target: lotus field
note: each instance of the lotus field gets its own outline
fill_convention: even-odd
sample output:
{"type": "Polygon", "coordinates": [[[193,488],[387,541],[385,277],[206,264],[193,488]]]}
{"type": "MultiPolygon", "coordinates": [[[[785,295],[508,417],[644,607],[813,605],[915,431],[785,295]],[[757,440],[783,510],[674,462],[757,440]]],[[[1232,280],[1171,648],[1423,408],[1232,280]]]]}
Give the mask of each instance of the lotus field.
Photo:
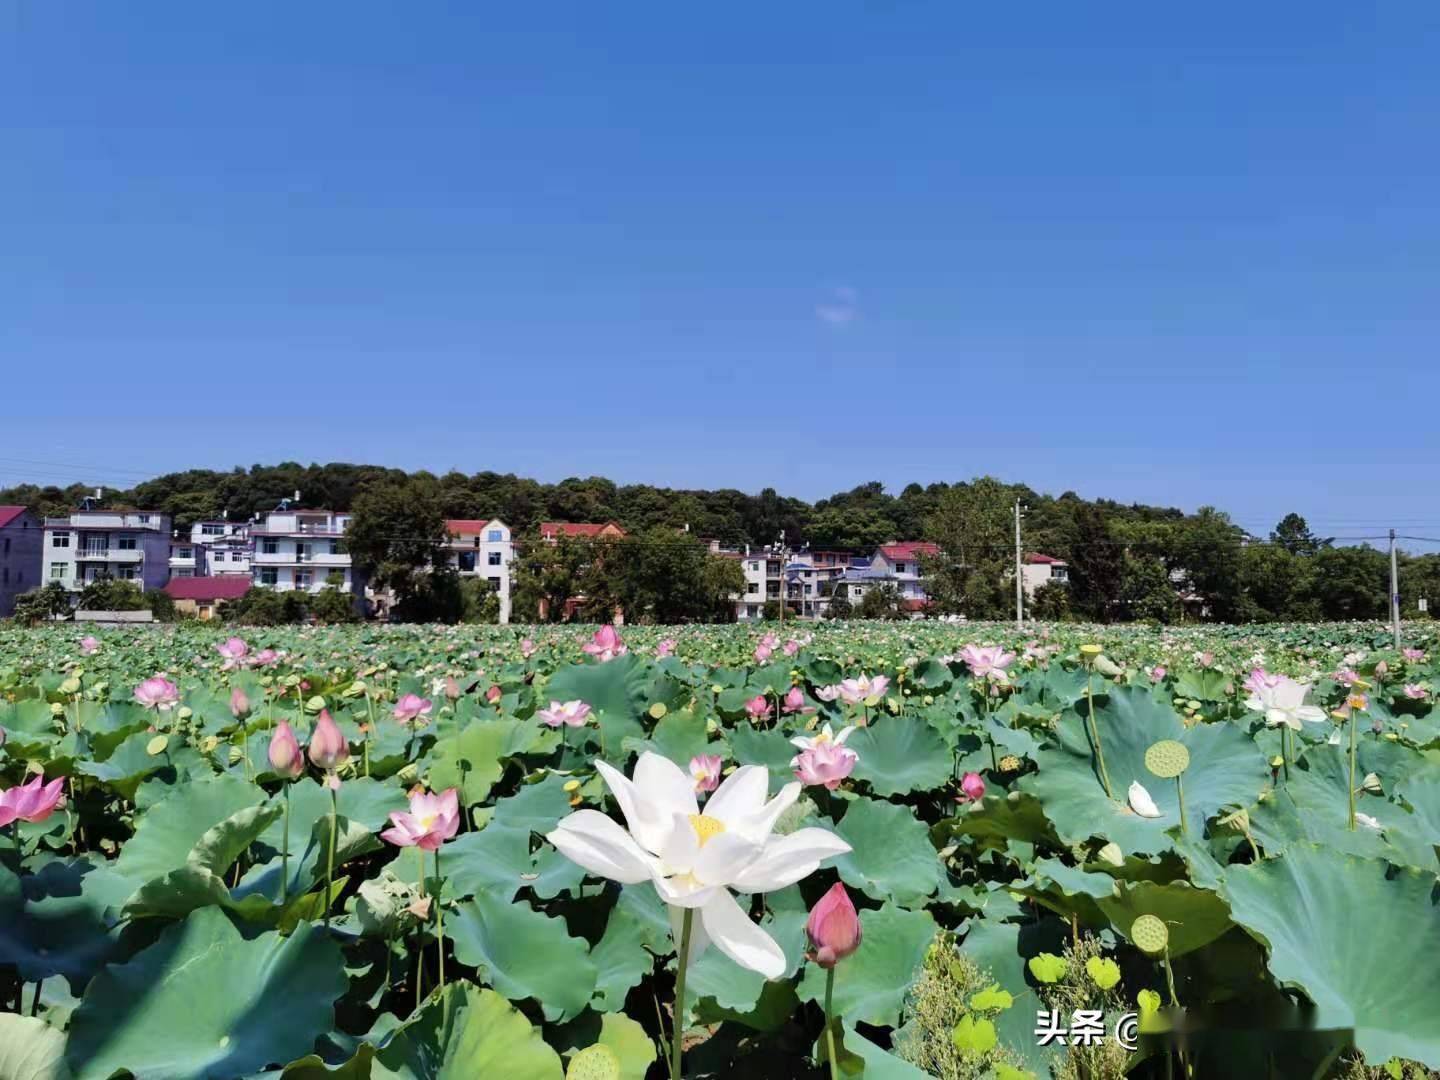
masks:
{"type": "Polygon", "coordinates": [[[1402,650],[1376,625],[1178,629],[914,623],[766,627],[398,627],[246,629],[244,638],[197,626],[0,631],[0,1080],[279,1077],[637,1080],[667,1077],[1110,1077],[1429,1076],[1440,1067],[1440,642],[1424,623],[1407,629],[1402,650]]]}

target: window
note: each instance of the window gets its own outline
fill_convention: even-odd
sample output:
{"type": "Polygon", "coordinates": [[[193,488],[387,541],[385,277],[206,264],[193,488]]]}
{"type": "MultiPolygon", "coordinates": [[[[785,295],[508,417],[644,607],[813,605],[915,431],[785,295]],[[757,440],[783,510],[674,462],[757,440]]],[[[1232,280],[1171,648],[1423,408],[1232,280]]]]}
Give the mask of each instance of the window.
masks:
{"type": "Polygon", "coordinates": [[[59,548],[67,548],[70,546],[71,538],[70,534],[66,532],[53,533],[51,540],[52,547],[59,548]]]}
{"type": "Polygon", "coordinates": [[[179,578],[190,578],[194,576],[194,571],[190,568],[180,568],[176,570],[174,577],[179,578]]]}
{"type": "Polygon", "coordinates": [[[137,538],[132,534],[121,534],[116,539],[116,548],[119,550],[135,550],[137,547],[137,538]]]}
{"type": "Polygon", "coordinates": [[[341,554],[341,548],[339,540],[330,540],[328,546],[328,553],[332,555],[337,555],[341,554]]]}
{"type": "Polygon", "coordinates": [[[63,579],[66,575],[66,568],[68,564],[64,562],[52,562],[50,565],[50,576],[52,580],[57,579],[63,579]]]}
{"type": "Polygon", "coordinates": [[[753,581],[747,582],[747,595],[755,595],[759,593],[759,584],[753,581]]]}
{"type": "Polygon", "coordinates": [[[146,513],[137,514],[137,521],[142,524],[148,524],[151,519],[151,515],[146,513]]]}
{"type": "Polygon", "coordinates": [[[463,573],[473,573],[476,568],[476,553],[473,551],[462,551],[458,553],[458,570],[463,573]]]}
{"type": "Polygon", "coordinates": [[[305,562],[310,560],[312,548],[310,543],[305,542],[296,544],[296,562],[305,562]]]}
{"type": "Polygon", "coordinates": [[[202,524],[201,529],[202,535],[215,536],[219,536],[224,535],[224,526],[219,524],[202,524]]]}
{"type": "Polygon", "coordinates": [[[488,565],[493,566],[498,566],[502,565],[502,558],[501,553],[497,551],[493,551],[488,554],[488,565]]]}
{"type": "Polygon", "coordinates": [[[137,576],[137,568],[132,565],[126,565],[118,568],[118,577],[123,580],[134,580],[137,576]]]}
{"type": "Polygon", "coordinates": [[[258,581],[262,585],[274,586],[278,584],[278,570],[273,567],[264,567],[259,570],[258,575],[258,581]]]}
{"type": "Polygon", "coordinates": [[[501,591],[501,579],[497,577],[489,577],[488,581],[491,591],[497,593],[501,591]]]}
{"type": "Polygon", "coordinates": [[[176,553],[178,558],[185,559],[193,558],[193,549],[188,547],[178,548],[176,553]]]}
{"type": "Polygon", "coordinates": [[[294,583],[296,588],[308,588],[312,585],[313,577],[313,572],[307,569],[303,570],[297,569],[294,573],[294,583]]]}
{"type": "Polygon", "coordinates": [[[496,543],[503,542],[503,534],[501,530],[489,530],[487,534],[487,542],[496,543]]]}
{"type": "Polygon", "coordinates": [[[278,539],[271,537],[262,538],[262,543],[261,550],[263,554],[278,554],[278,539]]]}
{"type": "Polygon", "coordinates": [[[906,571],[904,562],[896,562],[896,574],[904,574],[906,571]]]}

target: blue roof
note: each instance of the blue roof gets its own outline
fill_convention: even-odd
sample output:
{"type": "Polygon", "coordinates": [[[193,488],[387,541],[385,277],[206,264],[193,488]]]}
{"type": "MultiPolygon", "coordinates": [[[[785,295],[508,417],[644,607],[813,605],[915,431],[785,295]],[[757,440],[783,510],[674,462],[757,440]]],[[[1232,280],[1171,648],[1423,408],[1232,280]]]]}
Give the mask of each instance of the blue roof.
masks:
{"type": "Polygon", "coordinates": [[[861,569],[851,569],[836,580],[847,582],[885,581],[894,579],[893,575],[886,571],[872,569],[868,567],[861,569]]]}

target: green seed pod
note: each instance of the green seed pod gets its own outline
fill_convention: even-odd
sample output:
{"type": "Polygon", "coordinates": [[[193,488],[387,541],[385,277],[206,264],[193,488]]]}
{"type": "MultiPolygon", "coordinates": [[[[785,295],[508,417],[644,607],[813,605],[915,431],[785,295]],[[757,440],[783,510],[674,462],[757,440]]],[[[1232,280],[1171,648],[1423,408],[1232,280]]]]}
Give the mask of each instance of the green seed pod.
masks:
{"type": "Polygon", "coordinates": [[[1189,752],[1185,745],[1175,740],[1161,740],[1147,748],[1144,757],[1146,768],[1156,776],[1167,779],[1177,777],[1187,769],[1190,761],[1189,752]]]}
{"type": "Polygon", "coordinates": [[[1146,914],[1138,917],[1132,925],[1130,935],[1132,941],[1141,951],[1150,956],[1158,956],[1166,951],[1168,944],[1168,929],[1163,921],[1154,915],[1146,914]]]}
{"type": "Polygon", "coordinates": [[[307,700],[304,705],[305,711],[309,713],[317,714],[326,708],[327,704],[325,698],[320,695],[316,695],[307,700]]]}
{"type": "Polygon", "coordinates": [[[622,1074],[620,1061],[614,1050],[603,1044],[596,1043],[578,1052],[571,1060],[565,1074],[566,1080],[620,1080],[622,1074]]]}
{"type": "Polygon", "coordinates": [[[78,677],[72,676],[63,681],[58,688],[59,692],[67,696],[71,696],[80,692],[81,686],[81,681],[78,677]]]}

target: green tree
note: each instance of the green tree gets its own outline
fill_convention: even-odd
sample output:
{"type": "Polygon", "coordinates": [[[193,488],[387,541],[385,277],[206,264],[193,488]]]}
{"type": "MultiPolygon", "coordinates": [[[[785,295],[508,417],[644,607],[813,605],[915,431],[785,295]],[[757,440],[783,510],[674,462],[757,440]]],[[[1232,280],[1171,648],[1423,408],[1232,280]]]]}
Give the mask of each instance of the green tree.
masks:
{"type": "Polygon", "coordinates": [[[104,577],[87,584],[79,595],[78,609],[94,611],[128,611],[147,610],[150,606],[145,593],[131,581],[104,577]]]}
{"type": "Polygon", "coordinates": [[[1323,618],[1331,620],[1373,619],[1385,617],[1388,610],[1389,563],[1386,554],[1367,546],[1348,546],[1322,549],[1310,559],[1313,572],[1311,583],[1312,596],[1323,618]]]}
{"type": "Polygon", "coordinates": [[[842,620],[850,618],[852,614],[852,605],[846,594],[844,589],[839,589],[831,594],[826,610],[826,615],[828,619],[842,620]]]}
{"type": "Polygon", "coordinates": [[[1124,569],[1124,547],[1111,535],[1107,513],[1093,504],[1081,504],[1074,509],[1065,543],[1072,608],[1084,618],[1107,623],[1114,617],[1115,604],[1119,600],[1124,569]]]}
{"type": "Polygon", "coordinates": [[[374,588],[390,588],[396,594],[396,609],[418,609],[434,605],[426,598],[435,596],[443,584],[429,581],[430,574],[447,566],[449,538],[439,482],[427,473],[408,478],[380,480],[364,488],[354,499],[352,520],[344,541],[356,568],[367,575],[374,588]]]}
{"type": "Polygon", "coordinates": [[[353,593],[343,588],[343,575],[333,572],[328,578],[325,587],[311,597],[308,605],[309,615],[316,621],[323,624],[345,624],[359,621],[360,617],[356,609],[356,599],[353,593]]]}
{"type": "Polygon", "coordinates": [[[890,584],[881,584],[868,589],[853,610],[853,616],[860,619],[881,620],[896,620],[904,617],[901,594],[895,586],[890,584]]]}
{"type": "Polygon", "coordinates": [[[1241,595],[1239,614],[1247,621],[1304,620],[1318,616],[1318,612],[1312,605],[1311,560],[1279,542],[1248,545],[1240,551],[1238,582],[1241,595]]]}
{"type": "Polygon", "coordinates": [[[1286,515],[1277,525],[1270,535],[1270,541],[1280,547],[1290,555],[1303,556],[1313,555],[1323,548],[1332,546],[1331,539],[1321,539],[1311,532],[1304,517],[1292,512],[1286,515]]]}
{"type": "Polygon", "coordinates": [[[512,565],[512,610],[518,620],[559,622],[563,619],[567,600],[583,592],[587,571],[594,554],[592,542],[561,537],[552,543],[542,540],[536,534],[517,545],[517,556],[512,565]]]}
{"type": "Polygon", "coordinates": [[[1156,556],[1126,553],[1123,557],[1119,596],[1122,612],[1130,619],[1168,623],[1173,621],[1178,613],[1179,603],[1174,586],[1162,561],[1156,556]]]}
{"type": "Polygon", "coordinates": [[[956,484],[941,493],[927,524],[927,534],[942,549],[939,556],[922,560],[927,590],[938,613],[964,613],[973,618],[1001,617],[1013,602],[1012,585],[1006,575],[1012,571],[1013,549],[1013,490],[992,477],[983,477],[969,484],[956,484]]]}
{"type": "Polygon", "coordinates": [[[71,609],[71,596],[58,582],[50,582],[44,586],[25,592],[16,598],[13,618],[18,622],[30,625],[68,614],[71,609]]]}
{"type": "Polygon", "coordinates": [[[234,600],[221,602],[218,615],[225,622],[239,625],[262,626],[286,625],[304,622],[308,616],[309,594],[296,590],[281,591],[269,588],[258,587],[250,589],[242,596],[234,600]]]}
{"type": "Polygon", "coordinates": [[[1061,582],[1049,581],[1037,588],[1029,601],[1029,613],[1032,618],[1045,621],[1062,621],[1070,618],[1070,588],[1061,582]]]}

